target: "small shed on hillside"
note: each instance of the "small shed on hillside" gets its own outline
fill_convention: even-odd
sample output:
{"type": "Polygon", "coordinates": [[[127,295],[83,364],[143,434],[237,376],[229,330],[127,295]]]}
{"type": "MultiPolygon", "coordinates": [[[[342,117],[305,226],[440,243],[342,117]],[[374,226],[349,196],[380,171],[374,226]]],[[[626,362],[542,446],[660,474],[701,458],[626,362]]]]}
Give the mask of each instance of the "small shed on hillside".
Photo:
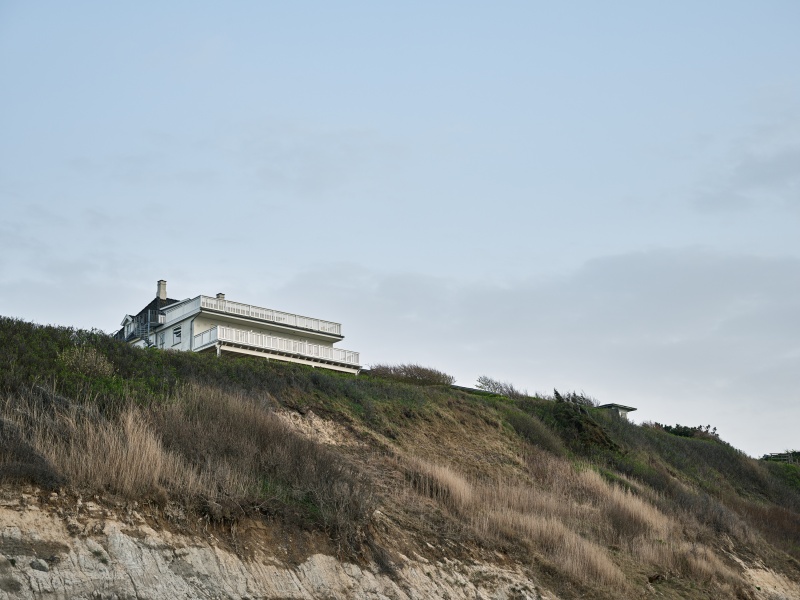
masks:
{"type": "Polygon", "coordinates": [[[597,407],[597,408],[610,410],[615,412],[619,417],[627,419],[627,413],[637,410],[635,407],[631,407],[618,404],[614,403],[605,404],[597,407]]]}

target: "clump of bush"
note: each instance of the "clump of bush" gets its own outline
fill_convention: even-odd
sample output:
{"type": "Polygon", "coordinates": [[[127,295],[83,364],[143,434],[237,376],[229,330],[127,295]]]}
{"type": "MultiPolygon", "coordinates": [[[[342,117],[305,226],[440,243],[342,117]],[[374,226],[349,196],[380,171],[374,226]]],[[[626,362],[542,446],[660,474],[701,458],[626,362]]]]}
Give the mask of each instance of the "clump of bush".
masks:
{"type": "Polygon", "coordinates": [[[67,368],[89,377],[111,377],[114,373],[115,369],[112,363],[100,352],[94,346],[84,345],[85,346],[70,347],[61,352],[59,355],[60,362],[67,368]]]}
{"type": "Polygon", "coordinates": [[[676,436],[691,438],[711,439],[719,441],[719,437],[717,434],[717,428],[710,425],[702,426],[702,425],[694,427],[677,424],[673,426],[657,423],[652,423],[652,427],[659,429],[676,436]]]}
{"type": "Polygon", "coordinates": [[[477,388],[488,392],[500,395],[505,396],[511,399],[522,399],[528,397],[528,394],[526,390],[519,390],[513,386],[513,384],[496,380],[484,375],[479,377],[476,384],[477,388]]]}
{"type": "Polygon", "coordinates": [[[595,407],[600,404],[593,398],[587,395],[583,392],[579,393],[575,392],[566,392],[562,394],[558,390],[554,388],[553,399],[557,402],[567,402],[578,406],[595,407]]]}
{"type": "Polygon", "coordinates": [[[369,370],[369,374],[375,376],[418,385],[451,385],[455,383],[455,377],[433,368],[426,367],[416,364],[403,364],[399,365],[379,364],[372,366],[369,370]]]}

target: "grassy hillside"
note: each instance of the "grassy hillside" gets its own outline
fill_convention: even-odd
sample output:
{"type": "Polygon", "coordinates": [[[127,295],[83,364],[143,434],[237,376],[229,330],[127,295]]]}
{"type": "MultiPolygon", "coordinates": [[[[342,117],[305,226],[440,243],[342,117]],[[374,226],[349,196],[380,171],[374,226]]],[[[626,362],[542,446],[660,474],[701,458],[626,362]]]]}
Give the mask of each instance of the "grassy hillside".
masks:
{"type": "Polygon", "coordinates": [[[662,426],[636,426],[586,404],[579,398],[508,397],[404,380],[391,369],[357,377],[277,362],[133,348],[95,332],[39,326],[0,317],[0,479],[5,485],[62,488],[102,498],[137,500],[163,515],[192,515],[181,523],[199,522],[233,533],[235,524],[257,520],[284,532],[303,532],[313,543],[303,551],[330,551],[350,560],[376,562],[389,573],[407,556],[477,558],[524,565],[536,579],[566,598],[639,598],[648,585],[667,598],[756,597],[743,568],[760,562],[798,582],[800,578],[800,470],[794,465],[755,461],[709,433],[677,435],[662,426]]]}

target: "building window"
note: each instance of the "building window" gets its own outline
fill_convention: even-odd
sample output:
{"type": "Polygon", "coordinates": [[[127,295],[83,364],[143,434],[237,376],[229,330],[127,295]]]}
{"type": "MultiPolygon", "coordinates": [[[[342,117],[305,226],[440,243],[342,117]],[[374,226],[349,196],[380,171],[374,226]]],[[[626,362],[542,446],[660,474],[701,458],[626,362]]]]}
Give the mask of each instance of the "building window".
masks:
{"type": "Polygon", "coordinates": [[[173,328],[173,345],[176,345],[181,343],[181,326],[180,326],[173,328]]]}
{"type": "Polygon", "coordinates": [[[159,336],[159,344],[160,348],[164,348],[165,346],[165,335],[164,333],[160,333],[159,336]]]}

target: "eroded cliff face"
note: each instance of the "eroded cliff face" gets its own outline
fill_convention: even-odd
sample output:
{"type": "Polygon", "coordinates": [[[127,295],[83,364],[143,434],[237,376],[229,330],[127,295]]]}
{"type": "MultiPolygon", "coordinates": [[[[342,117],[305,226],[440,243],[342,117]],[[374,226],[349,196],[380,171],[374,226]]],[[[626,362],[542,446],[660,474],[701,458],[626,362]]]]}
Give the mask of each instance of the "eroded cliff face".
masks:
{"type": "MultiPolygon", "coordinates": [[[[114,507],[56,494],[49,495],[33,492],[0,499],[0,600],[76,599],[165,600],[197,598],[230,599],[410,599],[558,600],[557,595],[543,587],[517,566],[476,560],[430,559],[400,555],[393,573],[385,574],[376,564],[360,565],[341,561],[326,553],[309,551],[309,545],[284,532],[278,537],[259,521],[232,546],[230,538],[224,540],[199,526],[192,535],[175,531],[173,527],[154,524],[151,515],[144,515],[128,505],[114,507]]],[[[800,600],[800,586],[756,560],[748,563],[732,554],[752,587],[752,598],[760,600],[800,600]]],[[[659,597],[665,594],[649,584],[641,588],[641,597],[659,597]]]]}
{"type": "Polygon", "coordinates": [[[430,598],[511,599],[555,599],[554,595],[541,590],[521,570],[477,562],[468,563],[454,560],[429,561],[419,556],[404,558],[390,577],[373,564],[358,566],[318,552],[299,560],[286,560],[287,548],[249,542],[237,552],[211,533],[187,535],[154,525],[138,512],[129,508],[117,511],[91,502],[69,499],[71,510],[63,510],[67,499],[54,495],[50,498],[30,494],[4,500],[0,506],[0,600],[23,599],[127,599],[170,600],[181,598],[282,599],[318,598],[333,599],[426,599],[430,598]]]}

